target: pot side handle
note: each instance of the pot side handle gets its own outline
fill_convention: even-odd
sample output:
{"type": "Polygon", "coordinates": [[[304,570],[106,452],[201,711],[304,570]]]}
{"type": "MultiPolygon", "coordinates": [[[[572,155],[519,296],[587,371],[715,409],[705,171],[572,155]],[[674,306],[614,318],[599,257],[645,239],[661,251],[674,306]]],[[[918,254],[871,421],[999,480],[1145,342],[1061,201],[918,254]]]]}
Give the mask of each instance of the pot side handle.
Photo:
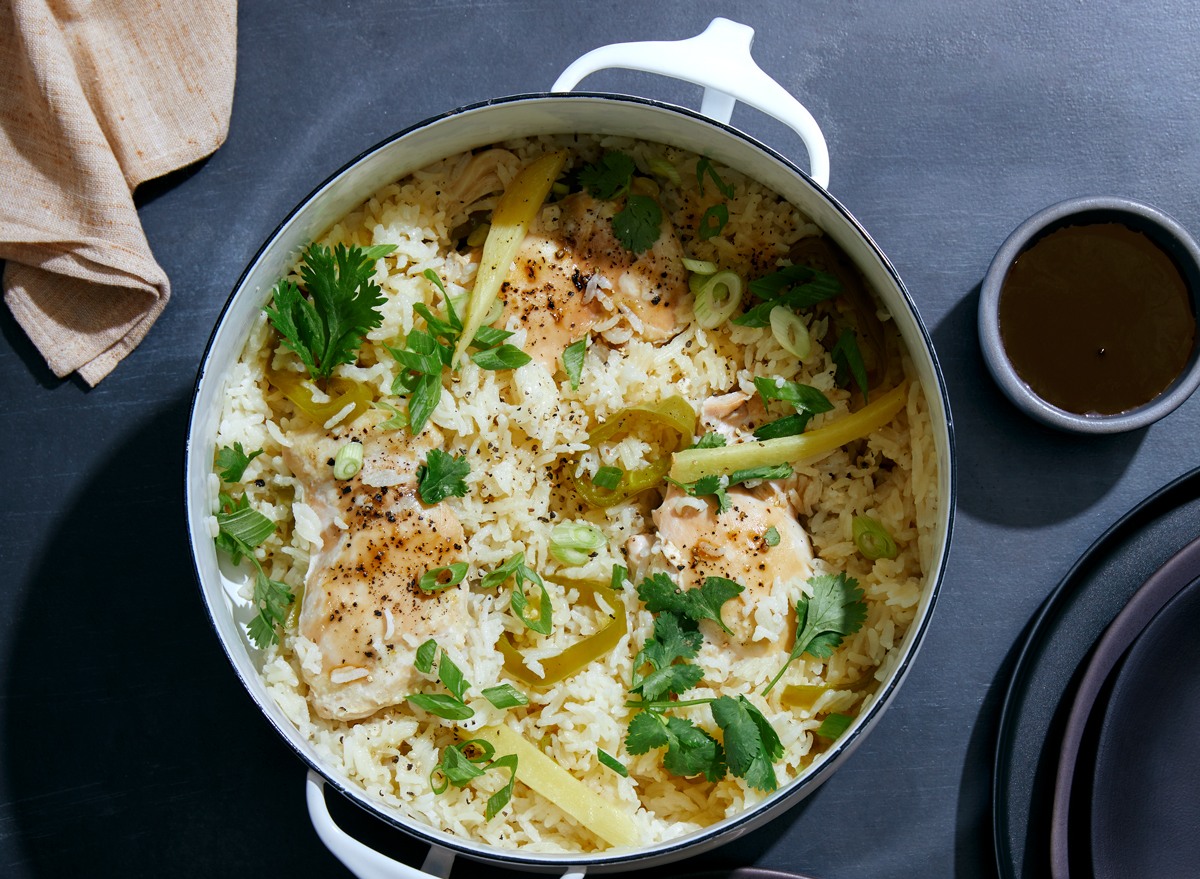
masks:
{"type": "Polygon", "coordinates": [[[811,178],[823,188],[828,189],[829,173],[828,148],[821,130],[809,111],[778,83],[759,68],[750,53],[754,28],[717,16],[703,33],[686,40],[618,43],[598,48],[580,57],[562,73],[551,88],[552,93],[570,91],[587,75],[608,68],[620,68],[655,73],[695,83],[705,88],[700,113],[722,123],[728,123],[737,99],[783,122],[799,134],[808,151],[811,178]]]}
{"type": "MultiPolygon", "coordinates": [[[[456,853],[432,844],[420,870],[394,860],[351,837],[336,824],[329,813],[324,792],[324,778],[311,768],[306,777],[306,798],[310,819],[318,836],[333,855],[358,879],[449,879],[456,853]]],[[[563,879],[583,879],[586,867],[572,867],[563,874],[563,879]]]]}

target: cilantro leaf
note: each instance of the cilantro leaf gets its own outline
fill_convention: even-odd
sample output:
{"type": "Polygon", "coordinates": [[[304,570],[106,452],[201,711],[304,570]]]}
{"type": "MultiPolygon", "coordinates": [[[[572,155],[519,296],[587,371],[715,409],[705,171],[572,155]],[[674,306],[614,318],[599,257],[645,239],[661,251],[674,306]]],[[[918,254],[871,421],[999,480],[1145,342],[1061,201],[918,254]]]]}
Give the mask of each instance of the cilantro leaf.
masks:
{"type": "Polygon", "coordinates": [[[584,166],[580,171],[578,177],[580,184],[591,192],[594,197],[605,200],[613,200],[628,191],[636,166],[634,161],[630,156],[618,151],[608,151],[597,164],[584,166]]]}
{"type": "Polygon", "coordinates": [[[831,352],[832,361],[837,365],[837,379],[840,385],[847,386],[849,376],[853,376],[855,382],[863,394],[864,402],[869,402],[866,371],[860,350],[853,330],[847,327],[841,333],[831,352]]]}
{"type": "Polygon", "coordinates": [[[364,250],[356,246],[347,248],[340,244],[333,250],[315,243],[306,248],[300,272],[309,298],[305,297],[294,283],[284,280],[277,284],[274,293],[274,309],[268,306],[264,310],[286,346],[297,353],[313,379],[326,379],[337,364],[354,362],[362,339],[369,331],[381,325],[383,318],[379,308],[386,300],[381,290],[372,280],[374,260],[395,248],[389,244],[364,250]]]}
{"type": "Polygon", "coordinates": [[[562,355],[563,366],[569,378],[572,390],[578,390],[581,381],[583,365],[585,360],[588,337],[584,337],[570,344],[564,351],[562,355]]]}
{"type": "Polygon", "coordinates": [[[256,576],[252,599],[259,609],[259,613],[248,626],[248,633],[252,640],[261,648],[277,642],[276,626],[284,624],[287,610],[294,598],[286,584],[268,578],[259,566],[256,576]]]}
{"type": "Polygon", "coordinates": [[[426,463],[419,466],[416,473],[418,481],[418,494],[425,505],[433,505],[452,495],[459,497],[465,496],[469,490],[464,478],[470,474],[470,466],[465,456],[454,457],[439,449],[431,449],[427,456],[426,463]]]}
{"type": "Polygon", "coordinates": [[[714,719],[723,732],[724,744],[729,772],[746,780],[749,785],[763,792],[774,791],[778,785],[772,763],[783,756],[784,750],[778,736],[761,712],[743,695],[735,697],[724,696],[717,699],[710,705],[714,719]]]}
{"type": "Polygon", "coordinates": [[[867,608],[857,581],[842,574],[814,576],[808,581],[813,593],[811,598],[801,597],[797,604],[798,624],[794,644],[788,659],[763,692],[764,697],[782,676],[791,662],[806,653],[818,659],[828,658],[841,643],[844,636],[858,632],[866,618],[867,608]]]}
{"type": "Polygon", "coordinates": [[[724,447],[727,441],[723,434],[716,432],[708,432],[687,449],[708,449],[724,447]]]}
{"type": "Polygon", "coordinates": [[[680,777],[690,777],[702,774],[710,781],[718,781],[726,775],[724,750],[719,742],[687,720],[672,716],[665,716],[653,711],[641,711],[632,718],[626,735],[625,746],[629,754],[639,755],[658,748],[667,747],[663,763],[667,770],[680,777]]]}
{"type": "Polygon", "coordinates": [[[660,236],[663,217],[661,208],[653,198],[647,196],[631,195],[626,199],[625,207],[613,216],[611,221],[614,234],[625,249],[635,253],[640,253],[650,248],[660,236]]]}
{"type": "Polygon", "coordinates": [[[776,527],[772,524],[767,530],[764,535],[764,540],[767,546],[775,546],[779,544],[781,540],[781,536],[776,527]]]}
{"type": "Polygon", "coordinates": [[[732,631],[722,621],[720,613],[723,604],[743,591],[744,587],[731,580],[721,577],[707,577],[702,586],[681,592],[667,574],[659,573],[643,579],[638,588],[639,597],[652,613],[667,611],[680,614],[693,620],[710,619],[716,622],[723,630],[732,635],[732,631]]]}
{"type": "Polygon", "coordinates": [[[240,442],[235,442],[232,448],[222,448],[218,450],[216,464],[222,468],[220,475],[223,481],[229,483],[240,482],[246,468],[252,459],[262,454],[264,450],[260,449],[246,455],[240,442]]]}

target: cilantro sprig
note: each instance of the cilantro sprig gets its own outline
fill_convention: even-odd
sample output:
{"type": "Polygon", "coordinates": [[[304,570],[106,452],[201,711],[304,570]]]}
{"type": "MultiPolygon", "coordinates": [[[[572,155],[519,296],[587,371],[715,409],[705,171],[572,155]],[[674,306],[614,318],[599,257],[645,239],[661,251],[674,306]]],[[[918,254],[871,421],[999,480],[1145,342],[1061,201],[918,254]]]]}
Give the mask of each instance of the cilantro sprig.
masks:
{"type": "Polygon", "coordinates": [[[650,248],[660,237],[663,218],[661,207],[653,197],[631,194],[632,177],[637,169],[634,159],[618,151],[608,151],[597,163],[583,167],[578,174],[579,181],[595,198],[613,201],[625,196],[625,205],[610,219],[614,235],[625,249],[635,253],[640,253],[650,248]]]}
{"type": "Polygon", "coordinates": [[[272,326],[280,335],[284,344],[298,355],[313,379],[327,379],[336,365],[354,362],[362,339],[369,331],[381,325],[384,318],[378,308],[386,301],[382,291],[372,280],[374,261],[394,250],[394,245],[381,245],[365,249],[338,245],[332,250],[314,242],[305,250],[300,271],[303,283],[303,290],[290,280],[280,280],[273,292],[274,307],[264,307],[272,326]]]}
{"type": "Polygon", "coordinates": [[[244,494],[235,500],[230,495],[220,494],[217,518],[219,530],[214,542],[217,548],[229,555],[234,565],[239,565],[242,558],[247,558],[256,570],[252,599],[258,613],[248,626],[249,637],[261,649],[278,642],[276,627],[285,622],[287,609],[295,598],[286,584],[269,578],[252,551],[275,532],[275,525],[265,516],[251,508],[248,499],[244,494]]]}
{"type": "Polygon", "coordinates": [[[798,626],[794,644],[788,659],[762,693],[766,696],[782,676],[791,663],[805,653],[819,659],[828,658],[842,642],[844,636],[858,632],[866,618],[867,608],[858,581],[842,572],[836,575],[823,575],[810,578],[808,582],[812,590],[812,598],[802,597],[797,603],[798,626]]]}
{"type": "Polygon", "coordinates": [[[661,613],[654,619],[654,637],[648,640],[635,658],[631,692],[640,693],[647,702],[659,700],[667,694],[679,695],[696,686],[704,673],[699,666],[687,662],[698,656],[703,640],[696,623],[674,613],[661,613]],[[648,663],[651,667],[651,673],[643,677],[639,671],[648,663]]]}
{"type": "Polygon", "coordinates": [[[729,772],[762,791],[774,790],[778,783],[771,764],[783,756],[782,746],[766,718],[743,696],[685,700],[672,699],[699,685],[704,669],[690,662],[698,656],[704,639],[698,628],[699,619],[712,619],[728,631],[721,619],[721,605],[744,590],[739,584],[724,578],[708,577],[702,587],[679,592],[665,573],[645,578],[638,588],[639,597],[655,616],[654,633],[635,658],[630,691],[642,697],[626,705],[641,709],[630,721],[625,741],[626,750],[633,756],[664,748],[663,765],[670,773],[686,777],[702,774],[710,781],[718,781],[729,772]],[[723,743],[689,720],[665,713],[675,707],[710,704],[714,721],[723,734],[723,743]],[[649,664],[651,672],[643,676],[641,670],[649,664]]]}

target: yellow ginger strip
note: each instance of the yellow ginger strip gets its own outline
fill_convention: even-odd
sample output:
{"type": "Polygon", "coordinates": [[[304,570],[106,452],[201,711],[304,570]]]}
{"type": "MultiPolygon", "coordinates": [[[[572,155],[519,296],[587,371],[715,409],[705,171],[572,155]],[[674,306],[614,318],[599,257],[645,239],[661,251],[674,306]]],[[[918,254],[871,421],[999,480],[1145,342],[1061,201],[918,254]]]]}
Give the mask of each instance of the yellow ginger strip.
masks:
{"type": "Polygon", "coordinates": [[[563,165],[568,153],[564,150],[542,156],[521,169],[497,202],[485,243],[474,287],[470,297],[462,332],[451,362],[457,367],[483,322],[498,294],[528,230],[529,224],[540,208],[563,165]]]}
{"type": "Polygon", "coordinates": [[[906,403],[908,384],[903,383],[856,412],[827,426],[796,436],[740,443],[718,448],[685,450],[673,454],[670,478],[682,483],[692,483],[705,476],[730,474],[738,470],[795,462],[823,454],[878,430],[892,420],[906,403]]]}
{"type": "Polygon", "coordinates": [[[613,846],[637,846],[640,842],[640,833],[632,818],[595,793],[521,735],[508,727],[503,725],[482,728],[469,734],[473,738],[484,739],[494,746],[497,756],[515,754],[518,759],[516,775],[518,780],[559,807],[593,833],[613,846]]]}

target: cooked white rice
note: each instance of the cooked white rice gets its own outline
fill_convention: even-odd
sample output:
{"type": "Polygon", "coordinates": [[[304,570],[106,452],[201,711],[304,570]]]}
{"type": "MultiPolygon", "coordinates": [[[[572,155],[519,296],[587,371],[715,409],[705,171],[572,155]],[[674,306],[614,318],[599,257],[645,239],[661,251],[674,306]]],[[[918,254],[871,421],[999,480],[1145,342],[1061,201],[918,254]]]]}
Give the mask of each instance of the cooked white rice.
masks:
{"type": "MultiPolygon", "coordinates": [[[[706,331],[691,322],[690,303],[682,306],[688,328],[659,346],[638,340],[629,315],[617,311],[594,330],[579,390],[533,363],[512,372],[487,372],[468,362],[445,387],[431,421],[446,435],[446,449],[470,461],[469,494],[446,500],[467,533],[472,582],[519,551],[542,576],[607,578],[628,538],[653,528],[650,514],[662,497],[656,490],[609,509],[583,507],[546,474],[586,449],[588,431],[631,403],[683,394],[698,410],[707,397],[737,389],[753,394],[755,376],[774,376],[819,387],[836,406],[812,427],[846,416],[850,395],[835,385],[832,359],[820,343],[826,327],[812,326],[813,350],[803,363],[779,346],[769,330],[728,326],[706,331]],[[563,520],[585,521],[604,531],[609,543],[584,567],[564,568],[549,554],[550,530],[563,520]]],[[[937,483],[936,456],[926,400],[906,356],[902,358],[910,386],[907,405],[893,421],[864,441],[797,465],[785,487],[813,544],[816,573],[848,572],[864,587],[868,609],[866,622],[827,660],[797,659],[766,700],[759,693],[787,657],[800,582],[778,580],[769,598],[748,610],[759,633],[778,649],[767,657],[722,655],[708,642],[699,656],[705,679],[688,698],[743,693],[770,719],[786,752],[774,769],[782,785],[802,774],[822,748],[812,734],[828,711],[862,711],[873,697],[869,691],[830,688],[810,708],[787,707],[780,699],[788,684],[833,685],[889,675],[917,609],[931,561],[937,483]],[[859,555],[851,534],[852,517],[864,513],[880,520],[901,548],[896,559],[871,562],[859,555]]],[[[652,617],[629,588],[622,592],[630,633],[609,655],[546,691],[527,689],[530,706],[500,711],[478,696],[480,690],[508,680],[494,644],[501,633],[522,628],[508,612],[507,592],[471,590],[466,648],[452,658],[470,681],[474,717],[461,727],[509,723],[590,788],[635,818],[646,844],[688,834],[736,813],[766,796],[731,777],[717,783],[676,777],[663,770],[660,751],[632,757],[622,750],[633,657],[652,634],[652,617]],[[622,757],[631,774],[625,779],[598,763],[597,748],[622,757]]],[[[401,703],[355,723],[323,720],[309,707],[300,667],[321,665],[316,645],[298,636],[294,613],[279,645],[266,650],[260,674],[273,697],[326,761],[385,805],[429,826],[491,844],[533,852],[591,851],[605,844],[550,802],[518,783],[511,804],[489,822],[484,816],[486,797],[504,783],[501,772],[435,796],[428,781],[442,748],[455,742],[455,725],[401,703]]],[[[466,153],[434,164],[383,188],[326,233],[322,244],[395,245],[395,252],[376,262],[376,281],[387,296],[383,325],[369,334],[356,365],[338,366],[336,373],[371,385],[381,399],[404,408],[389,392],[398,367],[382,345],[413,328],[413,304],[441,298],[421,272],[433,268],[454,296],[470,289],[477,266],[450,248],[449,235],[471,211],[491,208],[494,197],[448,214],[444,192],[470,158],[466,153]]],[[[253,506],[279,526],[257,552],[269,576],[300,592],[319,527],[281,456],[291,430],[308,422],[264,378],[264,367],[292,359],[260,315],[230,376],[216,446],[266,450],[247,469],[243,483],[253,506]]],[[[612,137],[547,137],[503,143],[513,156],[496,170],[505,185],[523,164],[551,149],[570,148],[574,164],[596,161],[607,148],[625,151],[646,172],[650,159],[663,158],[680,168],[682,187],[666,187],[661,199],[689,254],[756,276],[775,270],[796,240],[821,233],[803,214],[755,182],[722,167],[722,176],[737,187],[723,235],[699,242],[689,231],[706,203],[697,190],[694,156],[672,147],[612,137]]],[[[574,591],[549,581],[557,630],[526,655],[542,659],[596,630],[605,619],[573,603],[574,591]]],[[[626,440],[583,465],[634,467],[650,447],[626,440]]],[[[720,738],[707,706],[676,711],[720,738]]],[[[513,321],[511,343],[521,345],[525,334],[513,321]]]]}

